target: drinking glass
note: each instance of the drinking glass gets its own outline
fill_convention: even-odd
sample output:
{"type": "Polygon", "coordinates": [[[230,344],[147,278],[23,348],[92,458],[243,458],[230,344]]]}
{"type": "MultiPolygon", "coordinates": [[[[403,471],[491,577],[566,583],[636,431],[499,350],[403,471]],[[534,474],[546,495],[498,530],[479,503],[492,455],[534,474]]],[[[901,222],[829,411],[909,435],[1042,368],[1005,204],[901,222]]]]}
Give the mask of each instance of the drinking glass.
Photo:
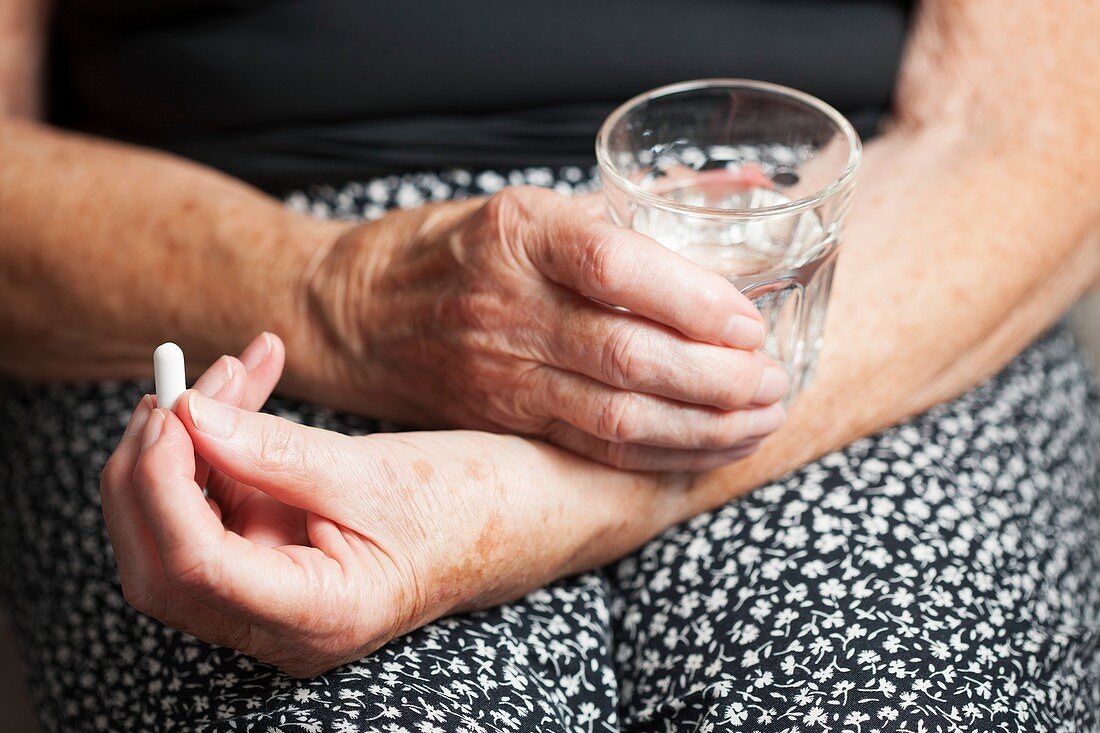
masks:
{"type": "Polygon", "coordinates": [[[596,151],[607,210],[614,222],[647,235],[698,264],[724,276],[750,298],[762,314],[767,331],[764,350],[785,367],[792,381],[786,404],[813,379],[834,269],[861,155],[861,141],[851,125],[836,109],[805,93],[779,85],[740,79],[707,79],[661,87],[629,100],[610,115],[598,133],[596,151]]]}

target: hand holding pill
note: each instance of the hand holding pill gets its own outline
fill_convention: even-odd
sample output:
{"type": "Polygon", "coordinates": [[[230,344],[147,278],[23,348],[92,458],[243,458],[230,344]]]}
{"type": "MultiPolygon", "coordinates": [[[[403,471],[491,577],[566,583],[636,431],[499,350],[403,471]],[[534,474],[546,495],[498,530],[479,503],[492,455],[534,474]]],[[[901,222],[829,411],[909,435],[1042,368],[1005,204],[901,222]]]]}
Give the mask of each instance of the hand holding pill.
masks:
{"type": "MultiPolygon", "coordinates": [[[[467,431],[349,437],[256,412],[281,377],[284,352],[279,338],[264,333],[237,358],[223,356],[178,398],[174,410],[157,408],[148,396],[141,401],[103,473],[100,496],[126,599],[139,610],[209,642],[236,648],[299,676],[311,676],[368,653],[390,639],[446,614],[497,605],[557,578],[597,566],[632,549],[687,511],[677,503],[685,493],[586,461],[546,445],[513,437],[467,431]],[[623,525],[623,511],[638,519],[623,525]]],[[[158,390],[167,404],[179,384],[181,351],[170,346],[158,351],[158,390]]]]}

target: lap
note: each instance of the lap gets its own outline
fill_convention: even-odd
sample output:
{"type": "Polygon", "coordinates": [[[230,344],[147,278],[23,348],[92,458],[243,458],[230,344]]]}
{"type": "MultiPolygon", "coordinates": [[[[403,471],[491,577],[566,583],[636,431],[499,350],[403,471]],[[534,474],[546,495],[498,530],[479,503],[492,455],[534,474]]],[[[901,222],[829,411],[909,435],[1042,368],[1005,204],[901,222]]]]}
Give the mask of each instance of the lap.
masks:
{"type": "Polygon", "coordinates": [[[612,577],[623,726],[628,730],[684,730],[707,724],[751,730],[823,729],[866,730],[1080,730],[1096,726],[1100,700],[1100,584],[1100,427],[1098,401],[1082,362],[1072,359],[1072,342],[1064,332],[1034,347],[991,382],[904,425],[852,445],[738,501],[672,530],[617,566],[612,577]]]}
{"type": "MultiPolygon", "coordinates": [[[[176,687],[179,700],[205,699],[202,711],[179,705],[170,718],[192,731],[228,731],[310,730],[491,731],[533,730],[560,733],[587,728],[586,722],[600,722],[599,730],[614,730],[616,711],[615,689],[611,675],[607,588],[601,578],[593,574],[561,583],[530,595],[521,601],[481,613],[441,620],[389,644],[375,654],[311,680],[293,680],[229,650],[214,648],[179,634],[172,634],[175,643],[199,652],[203,666],[179,658],[160,667],[165,685],[176,687]]],[[[149,720],[163,720],[163,713],[155,712],[149,720]]]]}
{"type": "MultiPolygon", "coordinates": [[[[559,583],[497,609],[438,622],[316,680],[294,681],[242,655],[202,643],[132,611],[121,598],[98,506],[97,475],[131,407],[147,385],[98,385],[79,388],[5,386],[0,401],[4,422],[22,429],[4,432],[2,540],[5,590],[28,664],[31,689],[49,729],[156,730],[168,721],[189,730],[378,729],[422,724],[444,730],[610,730],[749,729],[956,730],[1089,728],[1100,702],[1097,632],[1100,627],[1100,537],[1098,401],[1064,331],[1030,349],[993,381],[962,398],[808,466],[783,480],[669,531],[613,567],[559,583]]],[[[270,408],[302,422],[354,432],[378,426],[323,410],[276,401],[270,408]]]]}
{"type": "MultiPolygon", "coordinates": [[[[74,387],[9,385],[0,383],[0,422],[21,427],[0,436],[0,559],[9,570],[0,579],[24,657],[30,691],[45,727],[50,730],[159,731],[168,728],[193,731],[346,730],[508,730],[569,731],[580,729],[614,730],[617,700],[611,661],[610,604],[606,579],[596,573],[568,579],[511,604],[480,613],[441,620],[392,643],[368,657],[311,680],[292,680],[273,668],[231,650],[207,644],[133,611],[123,600],[98,502],[98,476],[131,410],[150,384],[102,384],[74,387]]],[[[302,423],[354,433],[383,428],[372,422],[297,403],[273,399],[267,409],[302,423]]]]}

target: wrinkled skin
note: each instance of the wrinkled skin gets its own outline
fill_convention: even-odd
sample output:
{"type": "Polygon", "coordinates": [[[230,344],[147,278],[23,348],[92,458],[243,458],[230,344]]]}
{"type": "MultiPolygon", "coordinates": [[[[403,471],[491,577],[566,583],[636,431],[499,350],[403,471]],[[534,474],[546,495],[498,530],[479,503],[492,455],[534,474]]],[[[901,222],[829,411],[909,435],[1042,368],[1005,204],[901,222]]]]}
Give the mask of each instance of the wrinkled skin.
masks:
{"type": "Polygon", "coordinates": [[[512,188],[486,199],[442,204],[389,215],[384,220],[347,230],[310,270],[310,306],[328,339],[314,351],[329,373],[310,382],[334,385],[333,392],[307,397],[424,427],[464,427],[537,436],[616,467],[652,470],[701,470],[745,456],[786,417],[778,401],[789,389],[785,371],[758,350],[765,335],[758,311],[733,285],[637,233],[614,226],[593,214],[590,200],[574,200],[544,189],[512,188]]]}

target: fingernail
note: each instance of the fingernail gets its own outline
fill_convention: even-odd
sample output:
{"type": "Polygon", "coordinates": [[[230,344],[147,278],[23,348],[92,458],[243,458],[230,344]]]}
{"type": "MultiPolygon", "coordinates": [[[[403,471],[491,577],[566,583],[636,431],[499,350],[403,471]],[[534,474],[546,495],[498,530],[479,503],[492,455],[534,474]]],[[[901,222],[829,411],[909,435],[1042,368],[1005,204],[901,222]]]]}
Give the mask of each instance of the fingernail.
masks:
{"type": "Polygon", "coordinates": [[[140,433],[144,428],[147,423],[152,407],[152,402],[151,395],[147,394],[142,398],[130,419],[124,431],[122,438],[128,438],[140,433]]]}
{"type": "Polygon", "coordinates": [[[759,448],[762,438],[750,441],[744,442],[736,448],[733,448],[723,454],[725,458],[731,461],[739,460],[748,456],[756,452],[759,448]]]}
{"type": "Polygon", "coordinates": [[[263,332],[249,344],[239,357],[240,360],[248,370],[252,370],[256,368],[264,361],[271,349],[271,344],[269,332],[263,332]]]}
{"type": "Polygon", "coordinates": [[[222,356],[215,363],[212,369],[203,375],[195,384],[193,388],[206,396],[214,397],[220,393],[232,379],[234,368],[233,361],[227,356],[222,356]]]}
{"type": "Polygon", "coordinates": [[[722,334],[721,339],[724,344],[740,348],[749,349],[755,348],[763,343],[765,335],[764,326],[761,322],[748,316],[738,314],[730,317],[722,334]]]}
{"type": "Polygon", "coordinates": [[[230,437],[234,433],[236,422],[236,415],[233,409],[217,401],[205,397],[191,390],[188,394],[188,407],[195,426],[198,430],[213,437],[222,439],[230,437]]]}
{"type": "Polygon", "coordinates": [[[142,437],[142,445],[143,449],[148,448],[158,440],[163,431],[165,420],[164,409],[158,408],[151,412],[142,437]]]}
{"type": "Polygon", "coordinates": [[[786,412],[778,403],[769,407],[753,410],[751,414],[751,422],[747,437],[764,437],[778,430],[784,423],[786,419],[786,412]]]}
{"type": "Polygon", "coordinates": [[[763,371],[760,385],[753,401],[757,404],[771,404],[779,400],[787,393],[789,386],[789,379],[786,372],[781,366],[769,365],[763,371]]]}

